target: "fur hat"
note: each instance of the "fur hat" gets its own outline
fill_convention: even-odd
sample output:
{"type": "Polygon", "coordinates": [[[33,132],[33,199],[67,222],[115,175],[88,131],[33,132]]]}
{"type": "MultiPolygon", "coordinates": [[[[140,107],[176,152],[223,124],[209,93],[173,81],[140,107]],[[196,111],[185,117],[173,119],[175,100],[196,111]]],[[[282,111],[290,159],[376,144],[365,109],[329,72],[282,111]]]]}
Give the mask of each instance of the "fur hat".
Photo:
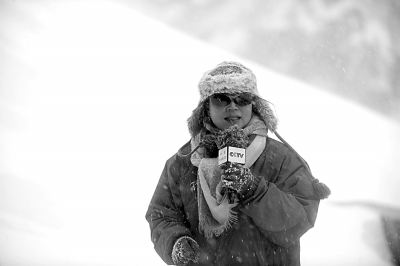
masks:
{"type": "Polygon", "coordinates": [[[192,137],[199,133],[203,126],[203,122],[207,115],[206,107],[204,103],[211,95],[218,93],[238,94],[246,92],[251,93],[254,97],[253,112],[263,120],[270,131],[275,132],[277,124],[277,119],[274,114],[267,101],[261,98],[258,92],[256,78],[252,71],[241,64],[236,62],[222,62],[212,69],[206,72],[201,79],[198,85],[198,87],[200,94],[200,100],[198,105],[188,120],[189,131],[192,137]]]}

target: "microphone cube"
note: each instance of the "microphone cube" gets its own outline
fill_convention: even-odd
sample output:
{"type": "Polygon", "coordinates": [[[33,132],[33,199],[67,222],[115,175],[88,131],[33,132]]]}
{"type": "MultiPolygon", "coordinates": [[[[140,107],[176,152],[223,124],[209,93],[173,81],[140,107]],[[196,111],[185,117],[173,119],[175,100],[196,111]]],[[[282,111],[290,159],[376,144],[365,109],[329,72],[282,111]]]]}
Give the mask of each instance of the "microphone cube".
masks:
{"type": "Polygon", "coordinates": [[[218,165],[220,165],[227,162],[233,162],[243,164],[245,164],[246,159],[245,150],[244,148],[240,148],[236,147],[227,146],[219,150],[218,161],[218,165]]]}

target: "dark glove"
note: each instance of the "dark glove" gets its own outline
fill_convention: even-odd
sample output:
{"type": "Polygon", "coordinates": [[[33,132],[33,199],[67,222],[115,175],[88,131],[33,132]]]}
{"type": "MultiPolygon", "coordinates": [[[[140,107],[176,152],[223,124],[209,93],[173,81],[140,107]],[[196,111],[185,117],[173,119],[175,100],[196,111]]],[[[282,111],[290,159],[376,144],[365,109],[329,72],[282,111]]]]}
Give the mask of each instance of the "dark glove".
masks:
{"type": "Polygon", "coordinates": [[[172,255],[171,256],[174,264],[179,265],[185,265],[192,261],[197,264],[201,249],[195,240],[187,236],[183,236],[178,239],[175,243],[172,251],[172,255]]]}
{"type": "Polygon", "coordinates": [[[241,200],[247,199],[253,195],[257,188],[260,180],[260,178],[253,176],[249,168],[244,167],[240,164],[236,163],[227,163],[220,166],[223,171],[221,178],[224,187],[234,191],[238,194],[241,200]]]}

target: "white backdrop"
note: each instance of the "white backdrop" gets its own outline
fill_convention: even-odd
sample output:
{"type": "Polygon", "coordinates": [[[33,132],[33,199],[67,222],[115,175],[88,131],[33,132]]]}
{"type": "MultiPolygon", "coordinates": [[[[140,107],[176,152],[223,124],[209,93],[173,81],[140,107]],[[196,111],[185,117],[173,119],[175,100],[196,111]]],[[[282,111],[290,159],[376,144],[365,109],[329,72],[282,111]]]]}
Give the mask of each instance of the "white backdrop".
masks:
{"type": "Polygon", "coordinates": [[[149,228],[144,216],[165,161],[189,138],[186,121],[198,102],[197,82],[205,71],[226,60],[238,60],[253,70],[258,78],[260,94],[274,104],[280,123],[278,132],[308,161],[316,177],[330,186],[333,194],[330,199],[322,202],[316,226],[305,235],[302,241],[302,261],[304,265],[390,265],[376,209],[360,207],[343,207],[334,202],[372,202],[400,208],[400,182],[395,168],[400,162],[400,127],[389,120],[347,101],[264,69],[252,63],[192,39],[142,15],[116,1],[2,1],[0,12],[0,265],[164,265],[152,248],[149,228]]]}

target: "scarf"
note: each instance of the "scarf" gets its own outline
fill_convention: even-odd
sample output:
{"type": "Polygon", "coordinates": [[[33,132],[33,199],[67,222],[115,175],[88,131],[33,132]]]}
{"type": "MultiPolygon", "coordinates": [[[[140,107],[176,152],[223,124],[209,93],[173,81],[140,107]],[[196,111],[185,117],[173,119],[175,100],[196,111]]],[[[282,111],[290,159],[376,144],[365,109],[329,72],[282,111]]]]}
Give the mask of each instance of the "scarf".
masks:
{"type": "MultiPolygon", "coordinates": [[[[205,149],[201,147],[194,152],[191,157],[192,164],[198,167],[197,186],[199,218],[199,231],[204,233],[207,238],[211,238],[213,235],[218,236],[226,229],[227,229],[237,222],[237,212],[231,210],[238,204],[237,200],[233,203],[229,203],[228,194],[221,195],[222,186],[221,177],[222,171],[218,165],[218,158],[207,158],[205,149]]],[[[248,125],[243,130],[245,136],[256,135],[254,139],[246,149],[246,161],[244,167],[250,168],[262,153],[266,144],[267,128],[264,122],[256,116],[253,116],[248,125]]],[[[204,133],[200,131],[191,141],[192,150],[199,145],[204,133]]],[[[205,124],[206,128],[211,132],[220,131],[209,124],[205,124]]]]}

